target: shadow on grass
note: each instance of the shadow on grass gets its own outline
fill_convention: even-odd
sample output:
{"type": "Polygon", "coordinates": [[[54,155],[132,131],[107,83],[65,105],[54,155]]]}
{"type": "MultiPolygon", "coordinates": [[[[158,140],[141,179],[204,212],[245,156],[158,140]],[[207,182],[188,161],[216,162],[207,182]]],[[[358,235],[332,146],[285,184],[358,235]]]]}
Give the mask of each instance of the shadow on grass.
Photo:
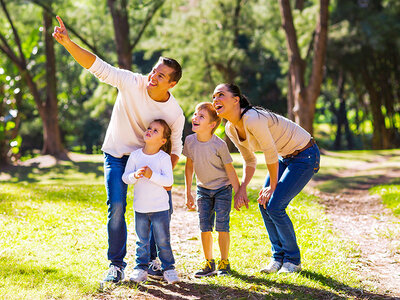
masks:
{"type": "Polygon", "coordinates": [[[392,179],[391,177],[384,175],[365,175],[363,176],[341,177],[332,178],[318,185],[317,184],[317,188],[323,192],[330,193],[337,193],[345,189],[351,189],[368,190],[372,186],[381,184],[386,182],[390,182],[392,179]]]}
{"type": "Polygon", "coordinates": [[[391,297],[364,291],[344,284],[334,279],[315,272],[307,271],[301,271],[299,275],[320,283],[321,284],[335,291],[336,293],[325,290],[303,286],[290,283],[281,283],[262,277],[258,277],[250,276],[233,272],[232,276],[236,277],[248,283],[267,286],[284,291],[290,290],[293,295],[297,298],[304,293],[305,298],[314,297],[318,299],[347,299],[350,297],[355,297],[358,299],[371,299],[375,298],[384,299],[394,299],[391,297]]]}
{"type": "Polygon", "coordinates": [[[85,174],[94,174],[95,178],[103,177],[103,162],[96,162],[82,161],[78,162],[68,161],[68,162],[49,167],[45,167],[39,168],[39,163],[33,163],[28,166],[10,166],[4,167],[0,169],[0,173],[8,174],[5,179],[0,179],[0,182],[7,183],[11,183],[22,182],[31,183],[40,182],[42,177],[50,176],[47,178],[50,180],[59,180],[65,178],[69,174],[73,172],[77,172],[85,174]]]}
{"type": "Polygon", "coordinates": [[[277,282],[267,278],[268,274],[261,277],[250,276],[233,271],[231,276],[251,285],[250,288],[243,288],[220,285],[215,283],[183,281],[173,285],[169,285],[162,281],[149,280],[146,284],[138,285],[127,282],[123,284],[127,287],[136,289],[142,295],[146,297],[152,296],[161,299],[228,299],[327,299],[346,299],[350,298],[361,299],[394,299],[385,295],[364,291],[360,289],[348,286],[336,280],[318,273],[307,271],[303,271],[297,276],[302,276],[319,283],[327,288],[326,290],[299,285],[298,284],[277,282]]]}
{"type": "Polygon", "coordinates": [[[354,159],[363,161],[368,162],[374,162],[383,160],[389,160],[393,158],[398,158],[398,150],[389,150],[392,152],[387,153],[388,150],[357,150],[337,151],[328,151],[322,150],[321,153],[327,156],[342,159],[354,159]]]}

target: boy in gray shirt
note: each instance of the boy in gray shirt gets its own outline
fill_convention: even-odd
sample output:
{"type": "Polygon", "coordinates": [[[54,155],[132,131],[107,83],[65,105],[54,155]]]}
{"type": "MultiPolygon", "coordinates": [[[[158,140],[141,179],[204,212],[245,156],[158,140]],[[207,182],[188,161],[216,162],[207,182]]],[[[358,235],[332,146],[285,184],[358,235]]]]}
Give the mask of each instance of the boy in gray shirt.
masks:
{"type": "Polygon", "coordinates": [[[191,193],[191,189],[194,172],[196,174],[197,192],[197,203],[199,216],[202,244],[206,262],[204,268],[195,273],[195,277],[211,276],[212,275],[224,276],[230,274],[230,265],[228,260],[230,239],[229,232],[229,215],[231,210],[232,192],[232,186],[236,193],[240,187],[238,177],[232,164],[232,159],[227,146],[225,142],[214,134],[221,121],[211,103],[204,102],[197,105],[192,119],[192,131],[195,133],[186,137],[183,150],[183,154],[187,157],[185,169],[186,204],[189,209],[195,209],[195,202],[191,193]],[[212,232],[214,225],[214,220],[216,230],[219,236],[219,246],[221,254],[221,259],[218,264],[218,270],[216,270],[212,249],[213,241],[212,232]]]}

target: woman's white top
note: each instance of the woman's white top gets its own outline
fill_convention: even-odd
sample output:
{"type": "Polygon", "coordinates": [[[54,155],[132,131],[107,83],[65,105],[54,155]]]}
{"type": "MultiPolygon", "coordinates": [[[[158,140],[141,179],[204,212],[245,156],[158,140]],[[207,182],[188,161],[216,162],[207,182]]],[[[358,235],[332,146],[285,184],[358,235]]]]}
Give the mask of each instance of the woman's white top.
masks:
{"type": "Polygon", "coordinates": [[[272,164],[278,162],[278,155],[285,156],[305,147],[312,137],[308,132],[297,124],[282,116],[259,110],[250,109],[242,116],[244,128],[246,135],[246,139],[242,141],[240,139],[234,125],[228,121],[225,128],[225,132],[239,150],[245,162],[245,166],[250,166],[255,168],[257,161],[254,152],[261,151],[265,153],[265,159],[267,164],[272,164]]]}

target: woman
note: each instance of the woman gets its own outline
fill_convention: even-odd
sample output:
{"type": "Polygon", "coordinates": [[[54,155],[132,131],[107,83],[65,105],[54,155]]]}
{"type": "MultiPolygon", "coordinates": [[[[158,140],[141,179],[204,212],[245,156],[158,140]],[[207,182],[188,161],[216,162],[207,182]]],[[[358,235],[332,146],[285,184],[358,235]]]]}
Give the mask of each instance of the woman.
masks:
{"type": "Polygon", "coordinates": [[[243,181],[235,198],[235,208],[239,209],[243,204],[247,206],[249,201],[247,197],[246,188],[254,174],[257,162],[254,151],[263,151],[269,173],[266,178],[264,186],[259,193],[258,201],[260,210],[272,245],[272,258],[269,264],[261,271],[267,273],[277,272],[282,273],[299,272],[301,268],[300,252],[297,242],[292,222],[286,212],[286,208],[290,202],[305,186],[319,169],[320,154],[317,146],[309,133],[301,127],[288,119],[264,109],[252,106],[246,97],[242,95],[239,87],[233,84],[219,84],[213,92],[213,104],[219,116],[227,120],[225,132],[239,150],[245,162],[244,167],[243,181]]]}

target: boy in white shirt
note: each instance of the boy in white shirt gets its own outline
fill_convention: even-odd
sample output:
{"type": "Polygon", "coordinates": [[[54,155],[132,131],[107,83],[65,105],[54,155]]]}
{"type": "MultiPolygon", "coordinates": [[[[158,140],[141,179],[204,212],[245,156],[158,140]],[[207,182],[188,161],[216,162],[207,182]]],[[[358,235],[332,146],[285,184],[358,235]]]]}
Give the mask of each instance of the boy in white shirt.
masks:
{"type": "MultiPolygon", "coordinates": [[[[111,262],[104,281],[117,283],[124,278],[127,232],[125,217],[127,185],[121,179],[130,153],[144,146],[143,135],[151,121],[155,119],[164,119],[170,127],[172,131],[171,139],[172,143],[171,162],[173,167],[176,165],[182,150],[182,133],[185,120],[182,109],[169,91],[177,84],[182,74],[181,66],[173,59],[161,57],[148,76],[139,74],[113,67],[100,59],[90,52],[80,47],[71,40],[61,18],[57,16],[60,26],[55,27],[53,36],[74,58],[81,66],[87,69],[103,82],[118,88],[118,94],[102,148],[105,159],[104,166],[108,211],[107,229],[108,233],[108,258],[111,262]]],[[[155,261],[156,252],[153,238],[151,259],[155,261]]],[[[172,213],[172,206],[171,193],[169,189],[170,213],[172,213]]]]}
{"type": "Polygon", "coordinates": [[[225,142],[213,134],[221,121],[211,103],[205,102],[197,105],[192,120],[192,131],[195,133],[186,137],[184,145],[183,154],[187,157],[185,169],[186,200],[186,204],[189,209],[195,209],[195,203],[191,191],[193,176],[194,171],[196,175],[197,191],[197,201],[201,234],[202,245],[206,261],[203,269],[195,273],[195,277],[210,276],[216,274],[220,276],[230,275],[230,264],[228,259],[230,242],[229,229],[229,215],[231,210],[232,194],[232,186],[235,192],[239,189],[239,182],[238,177],[232,164],[232,160],[227,146],[225,142]],[[216,270],[212,247],[213,241],[212,232],[215,220],[215,229],[218,233],[219,246],[221,254],[221,259],[216,270]]]}

